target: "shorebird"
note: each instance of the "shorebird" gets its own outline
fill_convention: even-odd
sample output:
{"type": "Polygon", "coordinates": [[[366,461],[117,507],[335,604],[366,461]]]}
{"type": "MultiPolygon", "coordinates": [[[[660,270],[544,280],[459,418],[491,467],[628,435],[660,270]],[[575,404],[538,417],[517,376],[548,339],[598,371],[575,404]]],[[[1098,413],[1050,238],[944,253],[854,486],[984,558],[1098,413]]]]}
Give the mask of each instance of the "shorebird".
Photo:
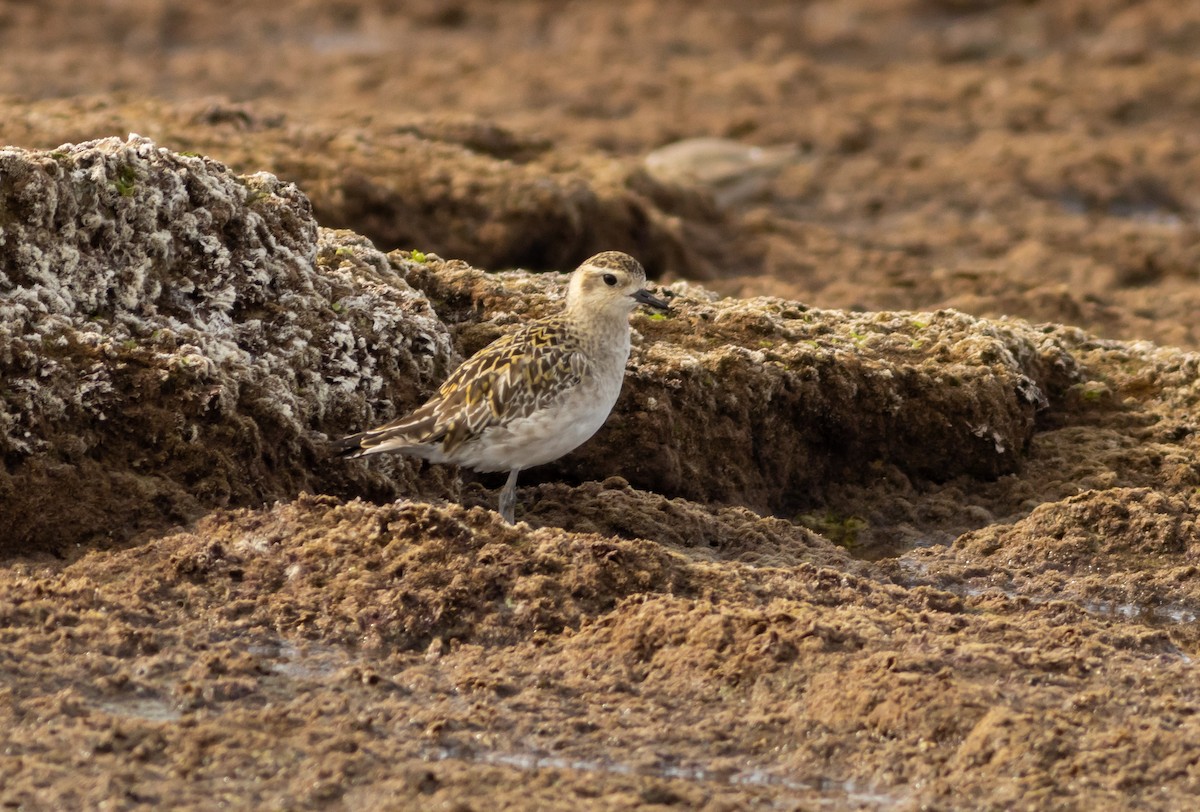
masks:
{"type": "Polygon", "coordinates": [[[482,472],[510,472],[499,496],[499,513],[510,524],[515,522],[516,487],[519,471],[558,459],[588,440],[607,419],[619,395],[630,350],[629,315],[639,304],[666,310],[669,304],[643,288],[647,278],[641,265],[628,254],[613,251],[596,254],[577,268],[570,278],[565,308],[558,314],[532,321],[491,343],[460,365],[429,401],[411,413],[379,427],[335,441],[333,451],[350,458],[391,451],[439,463],[454,463],[482,472]]]}

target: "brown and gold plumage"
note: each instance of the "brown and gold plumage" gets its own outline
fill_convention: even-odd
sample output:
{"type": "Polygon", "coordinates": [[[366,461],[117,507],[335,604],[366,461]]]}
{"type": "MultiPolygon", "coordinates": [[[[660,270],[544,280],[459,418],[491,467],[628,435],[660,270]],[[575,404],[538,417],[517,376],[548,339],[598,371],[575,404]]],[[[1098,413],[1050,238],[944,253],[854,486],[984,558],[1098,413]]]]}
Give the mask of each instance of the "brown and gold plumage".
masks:
{"type": "Polygon", "coordinates": [[[490,344],[459,366],[426,404],[406,416],[379,427],[335,442],[334,450],[349,457],[391,451],[419,457],[438,463],[456,463],[481,471],[510,471],[500,498],[500,512],[509,523],[514,520],[516,479],[520,470],[557,459],[591,437],[607,417],[619,393],[630,346],[629,314],[639,303],[665,309],[667,304],[643,289],[645,274],[638,261],[620,252],[603,252],[586,261],[572,275],[564,312],[529,323],[490,344]]]}

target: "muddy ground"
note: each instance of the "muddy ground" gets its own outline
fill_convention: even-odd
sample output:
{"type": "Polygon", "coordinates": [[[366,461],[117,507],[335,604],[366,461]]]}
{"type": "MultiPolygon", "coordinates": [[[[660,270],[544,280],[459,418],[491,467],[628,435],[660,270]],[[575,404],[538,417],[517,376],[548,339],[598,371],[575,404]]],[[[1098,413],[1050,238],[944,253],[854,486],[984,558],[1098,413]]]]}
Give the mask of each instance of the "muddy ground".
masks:
{"type": "Polygon", "coordinates": [[[851,809],[1182,809],[1200,795],[1200,319],[1200,8],[1171,2],[813,2],[801,4],[484,2],[201,4],[0,3],[0,208],[0,425],[4,425],[0,555],[0,799],[8,808],[851,809]],[[676,304],[668,319],[638,315],[629,378],[610,424],[574,455],[523,477],[516,527],[494,515],[495,480],[404,461],[332,462],[327,440],[418,405],[453,364],[519,320],[555,308],[562,280],[554,272],[610,247],[637,254],[676,304]],[[654,152],[697,136],[777,149],[755,157],[712,142],[654,152]]]}

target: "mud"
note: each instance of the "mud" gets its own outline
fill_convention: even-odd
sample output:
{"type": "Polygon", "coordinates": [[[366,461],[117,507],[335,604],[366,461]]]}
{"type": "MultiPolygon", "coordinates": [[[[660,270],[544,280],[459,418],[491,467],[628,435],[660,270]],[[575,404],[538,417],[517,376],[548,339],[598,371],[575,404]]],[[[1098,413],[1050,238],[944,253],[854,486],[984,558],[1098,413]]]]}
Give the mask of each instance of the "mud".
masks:
{"type": "Polygon", "coordinates": [[[0,7],[0,310],[0,516],[0,801],[10,808],[631,809],[1185,809],[1200,792],[1195,661],[1200,647],[1200,440],[1198,10],[1171,2],[816,2],[803,5],[475,3],[84,4],[54,1],[0,7]],[[331,461],[327,441],[415,406],[457,362],[519,321],[558,307],[564,270],[606,248],[639,255],[674,308],[667,318],[638,314],[627,386],[606,428],[575,454],[522,476],[516,527],[499,522],[491,478],[403,460],[331,461]]]}

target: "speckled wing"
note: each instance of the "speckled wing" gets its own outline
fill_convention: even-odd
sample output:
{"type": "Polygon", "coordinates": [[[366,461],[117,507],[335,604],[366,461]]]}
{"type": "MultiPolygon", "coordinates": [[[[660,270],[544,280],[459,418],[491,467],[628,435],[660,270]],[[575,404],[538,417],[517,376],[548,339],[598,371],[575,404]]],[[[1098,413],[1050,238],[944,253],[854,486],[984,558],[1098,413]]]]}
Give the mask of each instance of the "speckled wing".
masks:
{"type": "Polygon", "coordinates": [[[403,451],[438,444],[446,457],[490,427],[529,416],[551,405],[568,390],[579,384],[585,374],[585,362],[578,343],[564,324],[553,319],[528,324],[512,334],[500,338],[460,365],[442,385],[435,397],[409,415],[373,430],[349,437],[337,444],[337,450],[354,455],[387,450],[403,451]]]}

